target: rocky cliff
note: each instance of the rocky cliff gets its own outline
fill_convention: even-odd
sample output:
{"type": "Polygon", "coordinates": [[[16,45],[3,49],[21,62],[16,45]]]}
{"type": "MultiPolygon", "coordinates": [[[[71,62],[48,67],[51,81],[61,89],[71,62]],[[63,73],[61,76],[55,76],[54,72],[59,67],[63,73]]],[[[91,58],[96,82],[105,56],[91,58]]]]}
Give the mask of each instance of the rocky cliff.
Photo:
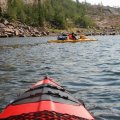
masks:
{"type": "Polygon", "coordinates": [[[98,29],[103,31],[108,32],[120,31],[120,8],[115,8],[107,6],[93,5],[94,6],[88,5],[90,6],[87,6],[88,11],[87,15],[91,17],[95,22],[97,26],[98,29]]]}
{"type": "Polygon", "coordinates": [[[0,8],[5,9],[7,4],[7,0],[0,0],[0,8]]]}

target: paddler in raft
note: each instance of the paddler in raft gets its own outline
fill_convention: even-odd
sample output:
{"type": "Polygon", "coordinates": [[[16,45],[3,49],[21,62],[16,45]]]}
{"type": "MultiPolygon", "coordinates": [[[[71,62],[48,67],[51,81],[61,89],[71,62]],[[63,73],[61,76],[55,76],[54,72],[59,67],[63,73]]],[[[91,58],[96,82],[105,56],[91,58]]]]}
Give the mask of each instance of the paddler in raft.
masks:
{"type": "Polygon", "coordinates": [[[71,40],[77,40],[76,35],[73,31],[72,33],[68,35],[68,38],[71,40]]]}
{"type": "Polygon", "coordinates": [[[84,35],[80,35],[80,38],[78,39],[86,40],[84,39],[89,39],[84,35]]]}
{"type": "Polygon", "coordinates": [[[57,40],[77,40],[76,35],[73,31],[71,34],[67,35],[66,33],[62,33],[61,35],[58,35],[57,40]]]}
{"type": "Polygon", "coordinates": [[[57,40],[67,40],[68,38],[67,34],[65,33],[61,33],[61,35],[58,35],[57,40]]]}

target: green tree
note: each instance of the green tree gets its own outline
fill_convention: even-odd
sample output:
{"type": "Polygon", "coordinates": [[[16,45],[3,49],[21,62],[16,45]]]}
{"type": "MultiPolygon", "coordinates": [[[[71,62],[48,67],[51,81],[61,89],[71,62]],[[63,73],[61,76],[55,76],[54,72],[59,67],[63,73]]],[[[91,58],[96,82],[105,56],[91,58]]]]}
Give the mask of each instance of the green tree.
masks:
{"type": "Polygon", "coordinates": [[[24,22],[27,24],[35,26],[44,26],[46,23],[53,27],[63,29],[63,28],[67,28],[68,24],[71,25],[78,25],[86,27],[87,27],[89,23],[90,26],[92,22],[89,22],[88,18],[84,16],[86,15],[86,11],[87,10],[85,5],[78,2],[80,1],[76,0],[77,1],[69,0],[35,0],[33,4],[29,4],[25,5],[23,1],[24,0],[8,0],[8,6],[7,13],[10,19],[13,20],[21,20],[19,21],[24,22]]]}
{"type": "Polygon", "coordinates": [[[45,20],[50,22],[51,21],[52,21],[55,13],[54,9],[52,5],[53,5],[53,1],[51,0],[46,0],[44,4],[45,8],[44,6],[44,14],[45,20]]]}
{"type": "Polygon", "coordinates": [[[40,26],[44,26],[44,6],[42,5],[41,0],[38,0],[38,22],[40,26]]]}
{"type": "Polygon", "coordinates": [[[2,17],[2,8],[0,6],[0,17],[2,17]]]}
{"type": "Polygon", "coordinates": [[[86,16],[82,17],[79,17],[75,22],[77,26],[87,28],[89,26],[90,27],[91,26],[95,26],[95,23],[91,20],[92,19],[86,16]]]}
{"type": "Polygon", "coordinates": [[[25,19],[24,9],[24,5],[23,0],[8,0],[8,5],[7,14],[9,15],[10,19],[15,20],[19,19],[19,21],[20,19],[23,23],[25,19]]]}

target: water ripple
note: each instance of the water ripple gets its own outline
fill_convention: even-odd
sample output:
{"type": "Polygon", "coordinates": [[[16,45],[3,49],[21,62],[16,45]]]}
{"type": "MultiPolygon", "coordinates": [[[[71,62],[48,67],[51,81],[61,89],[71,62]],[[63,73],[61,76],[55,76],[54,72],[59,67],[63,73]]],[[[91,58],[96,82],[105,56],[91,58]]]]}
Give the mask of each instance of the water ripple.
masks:
{"type": "Polygon", "coordinates": [[[89,110],[93,113],[97,120],[120,120],[120,77],[120,55],[119,57],[120,51],[119,47],[120,45],[120,36],[95,36],[98,40],[97,42],[75,43],[76,44],[70,43],[60,44],[50,43],[52,44],[47,43],[47,40],[52,39],[56,39],[56,37],[26,38],[12,38],[0,39],[0,111],[12,100],[17,97],[18,94],[23,92],[34,83],[43,78],[47,74],[61,84],[78,99],[82,99],[86,105],[89,110]]]}

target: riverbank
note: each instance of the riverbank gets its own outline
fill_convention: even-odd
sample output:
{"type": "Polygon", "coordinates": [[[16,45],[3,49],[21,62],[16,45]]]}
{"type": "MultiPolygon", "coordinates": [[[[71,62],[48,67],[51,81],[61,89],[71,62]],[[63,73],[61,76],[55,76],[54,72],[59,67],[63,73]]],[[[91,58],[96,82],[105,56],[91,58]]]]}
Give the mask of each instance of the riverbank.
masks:
{"type": "Polygon", "coordinates": [[[79,35],[79,34],[83,34],[87,36],[93,35],[91,36],[98,35],[119,35],[120,33],[120,31],[119,31],[114,28],[107,28],[101,29],[103,28],[95,29],[96,28],[92,29],[77,28],[73,28],[68,30],[57,30],[40,27],[37,27],[29,26],[25,24],[23,24],[18,21],[14,22],[15,23],[11,22],[6,21],[8,20],[2,20],[4,21],[0,22],[0,38],[9,37],[34,37],[49,36],[49,35],[51,36],[55,36],[61,33],[62,32],[64,32],[69,33],[74,31],[75,33],[79,35]]]}
{"type": "Polygon", "coordinates": [[[37,27],[29,26],[25,24],[23,24],[17,21],[13,23],[14,22],[9,22],[6,20],[4,20],[4,21],[0,23],[0,30],[1,28],[0,32],[0,36],[1,38],[4,37],[39,37],[49,35],[49,31],[45,28],[37,27]]]}

